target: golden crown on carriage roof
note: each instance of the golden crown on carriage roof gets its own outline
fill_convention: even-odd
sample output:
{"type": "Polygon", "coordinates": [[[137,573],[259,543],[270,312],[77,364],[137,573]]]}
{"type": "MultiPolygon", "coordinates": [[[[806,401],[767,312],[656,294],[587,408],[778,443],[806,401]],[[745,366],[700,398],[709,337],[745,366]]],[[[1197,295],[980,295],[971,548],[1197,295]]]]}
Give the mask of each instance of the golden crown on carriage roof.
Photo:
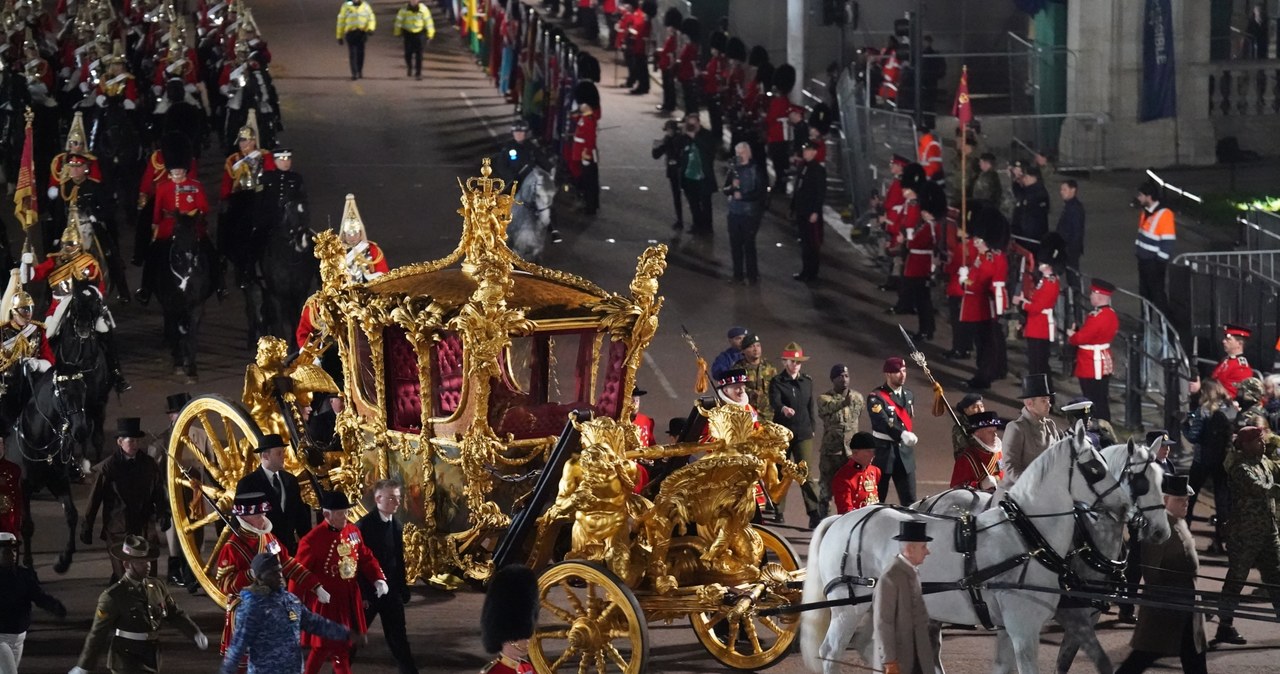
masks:
{"type": "Polygon", "coordinates": [[[464,184],[459,178],[459,184],[463,192],[461,199],[463,208],[457,212],[468,219],[483,213],[491,215],[494,222],[504,227],[511,222],[511,209],[514,204],[514,196],[507,193],[507,182],[500,178],[491,178],[492,170],[490,158],[485,157],[482,162],[481,176],[468,178],[464,184]]]}

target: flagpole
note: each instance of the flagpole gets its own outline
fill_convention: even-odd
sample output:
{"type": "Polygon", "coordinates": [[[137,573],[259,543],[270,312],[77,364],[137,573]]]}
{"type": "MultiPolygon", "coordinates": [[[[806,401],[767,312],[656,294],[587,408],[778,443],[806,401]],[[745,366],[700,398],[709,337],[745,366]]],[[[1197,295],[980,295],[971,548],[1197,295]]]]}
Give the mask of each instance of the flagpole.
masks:
{"type": "MultiPolygon", "coordinates": [[[[960,221],[960,243],[962,259],[962,266],[967,266],[967,169],[969,160],[966,155],[967,143],[967,124],[969,115],[961,113],[960,155],[961,165],[961,198],[960,221]]],[[[962,81],[966,87],[963,93],[967,98],[967,65],[962,65],[962,81]]],[[[970,104],[965,100],[965,105],[970,104]]]]}

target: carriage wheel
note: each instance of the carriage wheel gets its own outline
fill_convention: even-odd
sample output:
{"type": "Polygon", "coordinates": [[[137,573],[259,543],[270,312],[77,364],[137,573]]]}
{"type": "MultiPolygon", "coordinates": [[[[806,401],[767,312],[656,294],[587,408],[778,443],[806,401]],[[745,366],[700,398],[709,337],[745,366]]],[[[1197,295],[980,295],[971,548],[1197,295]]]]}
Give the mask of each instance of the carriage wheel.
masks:
{"type": "Polygon", "coordinates": [[[553,566],[543,573],[538,581],[541,610],[538,627],[530,641],[529,654],[537,672],[578,672],[640,674],[646,671],[648,656],[648,627],[635,596],[619,577],[599,563],[568,561],[553,566]]]}
{"type": "Polygon", "coordinates": [[[211,498],[223,513],[229,515],[238,481],[258,466],[253,450],[263,437],[256,423],[239,403],[224,396],[206,395],[194,399],[183,408],[174,424],[168,447],[167,474],[170,510],[184,555],[200,585],[221,606],[226,607],[227,597],[218,588],[214,578],[216,559],[230,532],[228,527],[220,526],[222,519],[194,489],[198,489],[211,498]]]}
{"type": "MultiPolygon", "coordinates": [[[[690,614],[691,624],[700,642],[717,661],[733,669],[747,671],[770,667],[785,657],[798,633],[799,615],[793,614],[765,617],[757,616],[754,606],[736,618],[730,614],[733,607],[727,606],[716,612],[696,613],[690,614]]],[[[762,567],[770,563],[780,565],[784,571],[791,572],[801,568],[798,556],[785,538],[765,527],[755,526],[755,531],[761,536],[765,551],[762,567]]]]}

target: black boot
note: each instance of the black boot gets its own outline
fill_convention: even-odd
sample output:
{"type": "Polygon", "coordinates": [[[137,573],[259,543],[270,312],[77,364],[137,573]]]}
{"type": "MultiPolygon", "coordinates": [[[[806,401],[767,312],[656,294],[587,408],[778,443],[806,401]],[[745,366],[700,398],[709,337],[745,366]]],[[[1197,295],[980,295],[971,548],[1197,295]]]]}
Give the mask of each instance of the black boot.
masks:
{"type": "Polygon", "coordinates": [[[1213,640],[1215,642],[1236,645],[1244,645],[1249,642],[1234,627],[1232,622],[1225,620],[1219,625],[1213,640]]]}
{"type": "Polygon", "coordinates": [[[105,333],[99,333],[103,347],[104,356],[112,377],[112,386],[117,393],[123,393],[129,390],[131,386],[122,374],[118,357],[118,352],[115,345],[113,332],[109,331],[105,333]]]}
{"type": "Polygon", "coordinates": [[[185,579],[182,570],[183,569],[182,558],[177,556],[169,556],[167,564],[168,571],[166,580],[170,585],[179,586],[185,586],[185,579]]]}

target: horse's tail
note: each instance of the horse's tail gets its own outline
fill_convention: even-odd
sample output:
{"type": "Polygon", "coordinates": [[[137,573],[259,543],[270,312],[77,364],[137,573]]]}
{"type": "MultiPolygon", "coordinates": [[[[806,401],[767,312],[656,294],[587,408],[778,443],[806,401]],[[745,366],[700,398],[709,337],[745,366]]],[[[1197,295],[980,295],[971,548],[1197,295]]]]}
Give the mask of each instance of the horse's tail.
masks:
{"type": "MultiPolygon", "coordinates": [[[[801,613],[800,646],[805,666],[810,672],[823,672],[823,666],[820,656],[820,647],[826,635],[831,620],[830,609],[823,608],[807,610],[801,613]]],[[[819,563],[824,535],[827,530],[840,517],[831,517],[822,521],[814,531],[809,547],[805,580],[803,585],[802,602],[806,604],[825,600],[824,582],[819,573],[819,563]]]]}

